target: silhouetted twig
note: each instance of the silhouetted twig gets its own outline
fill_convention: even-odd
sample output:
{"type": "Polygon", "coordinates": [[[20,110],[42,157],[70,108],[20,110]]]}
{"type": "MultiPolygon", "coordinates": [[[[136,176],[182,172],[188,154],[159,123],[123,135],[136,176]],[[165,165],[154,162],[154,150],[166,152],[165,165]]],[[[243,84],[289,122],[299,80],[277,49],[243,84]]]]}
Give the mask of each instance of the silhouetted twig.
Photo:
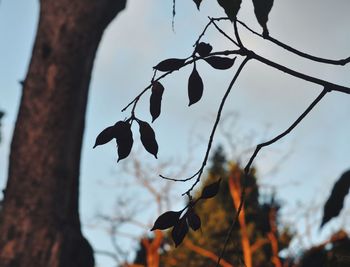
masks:
{"type": "Polygon", "coordinates": [[[227,245],[233,230],[238,222],[238,218],[244,204],[245,199],[246,183],[246,178],[249,174],[251,166],[254,160],[260,151],[263,147],[268,146],[276,142],[285,136],[293,130],[307,115],[319,102],[329,91],[327,88],[324,88],[320,94],[317,97],[307,108],[295,121],[290,127],[280,134],[268,141],[257,145],[256,149],[250,158],[244,170],[244,181],[241,195],[240,204],[238,208],[234,219],[232,223],[226,236],[225,242],[217,263],[216,267],[218,267],[221,259],[224,255],[227,245]]]}
{"type": "Polygon", "coordinates": [[[243,22],[239,20],[236,21],[252,33],[260,37],[270,41],[275,44],[290,52],[307,59],[318,62],[323,63],[335,65],[343,65],[343,66],[350,62],[350,57],[344,59],[336,60],[323,58],[314,56],[301,51],[294,48],[274,38],[269,35],[268,36],[264,36],[261,34],[255,31],[248,26],[243,22]]]}
{"type": "MultiPolygon", "coordinates": [[[[218,56],[222,55],[226,56],[231,55],[237,55],[241,53],[240,50],[227,50],[223,51],[213,52],[204,57],[196,56],[195,59],[191,59],[186,62],[180,69],[195,62],[195,61],[202,60],[209,57],[214,56],[218,56]]],[[[148,91],[152,87],[152,83],[151,83],[145,88],[131,101],[120,111],[124,112],[125,111],[132,105],[136,106],[137,103],[144,93],[148,91]]],[[[175,71],[174,69],[173,71],[169,71],[163,74],[157,78],[155,80],[153,77],[152,81],[159,81],[175,71]]],[[[133,107],[133,110],[135,110],[135,107],[133,107]]],[[[191,56],[186,59],[193,57],[191,56]]]]}
{"type": "Polygon", "coordinates": [[[211,148],[214,136],[218,125],[220,121],[222,111],[225,104],[227,98],[230,93],[233,86],[243,68],[250,58],[246,57],[238,68],[224,95],[219,106],[215,122],[212,129],[208,142],[208,144],[205,155],[200,168],[196,173],[189,177],[184,179],[177,179],[166,177],[162,175],[160,175],[161,178],[169,180],[176,181],[185,182],[194,178],[197,176],[197,178],[193,184],[190,189],[189,189],[184,193],[181,195],[188,195],[198,183],[200,180],[202,174],[206,165],[211,148]]]}

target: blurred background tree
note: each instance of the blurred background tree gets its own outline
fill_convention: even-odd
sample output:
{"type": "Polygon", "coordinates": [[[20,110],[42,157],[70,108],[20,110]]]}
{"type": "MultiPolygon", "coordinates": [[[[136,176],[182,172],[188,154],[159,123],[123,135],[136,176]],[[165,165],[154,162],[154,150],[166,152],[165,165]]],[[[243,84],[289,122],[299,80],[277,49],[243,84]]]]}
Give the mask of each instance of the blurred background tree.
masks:
{"type": "MultiPolygon", "coordinates": [[[[193,230],[178,248],[174,248],[169,232],[165,232],[164,243],[159,247],[160,259],[160,266],[176,266],[203,267],[209,264],[214,265],[234,216],[239,201],[241,182],[243,171],[237,163],[228,161],[220,146],[213,155],[210,170],[202,186],[212,183],[222,177],[219,194],[214,198],[197,203],[195,208],[196,212],[202,220],[201,229],[195,232],[193,230]]],[[[254,175],[249,176],[246,180],[247,184],[247,191],[245,205],[239,219],[239,223],[235,227],[221,266],[227,267],[232,266],[241,266],[243,254],[246,267],[273,266],[282,266],[284,259],[280,258],[278,254],[281,250],[287,248],[293,235],[288,228],[278,224],[278,211],[281,205],[275,200],[274,195],[264,196],[260,194],[256,176],[254,171],[254,175]]],[[[146,264],[147,250],[141,241],[140,246],[133,264],[152,267],[146,264]]]]}
{"type": "MultiPolygon", "coordinates": [[[[234,229],[225,254],[219,266],[226,267],[242,266],[253,267],[327,267],[333,266],[348,267],[350,263],[348,253],[350,249],[350,240],[346,231],[340,229],[334,232],[328,240],[308,248],[302,248],[297,255],[290,255],[288,251],[292,238],[297,238],[295,229],[282,223],[279,219],[282,204],[276,199],[273,191],[269,193],[261,193],[262,186],[258,182],[258,175],[255,169],[253,174],[246,179],[247,192],[245,204],[237,224],[234,229]]],[[[216,197],[196,204],[195,211],[203,221],[200,230],[190,232],[179,247],[175,248],[171,236],[171,231],[163,232],[162,242],[157,244],[156,250],[160,257],[159,262],[151,264],[147,260],[154,251],[150,252],[148,244],[154,244],[161,234],[158,230],[155,236],[146,233],[140,240],[134,261],[117,266],[132,267],[186,266],[193,267],[199,267],[214,266],[216,262],[236,210],[240,194],[242,170],[236,162],[227,160],[223,148],[219,146],[213,154],[210,170],[201,187],[197,192],[197,197],[203,187],[222,178],[219,192],[216,197]]],[[[312,224],[312,228],[318,227],[318,224],[312,224]]],[[[300,209],[307,209],[307,207],[300,207],[300,209]]]]}

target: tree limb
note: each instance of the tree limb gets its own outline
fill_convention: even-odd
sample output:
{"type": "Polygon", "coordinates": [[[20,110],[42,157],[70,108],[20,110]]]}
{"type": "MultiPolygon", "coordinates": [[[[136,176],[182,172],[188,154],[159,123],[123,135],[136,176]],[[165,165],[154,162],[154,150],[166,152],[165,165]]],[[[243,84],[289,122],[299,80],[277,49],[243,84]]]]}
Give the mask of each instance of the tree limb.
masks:
{"type": "MultiPolygon", "coordinates": [[[[218,257],[217,255],[216,255],[212,252],[208,250],[198,246],[193,243],[188,239],[185,239],[184,241],[184,245],[188,248],[202,256],[203,256],[210,259],[215,262],[217,261],[218,257]]],[[[225,267],[234,267],[234,266],[223,259],[222,259],[220,263],[220,266],[225,267]]]]}

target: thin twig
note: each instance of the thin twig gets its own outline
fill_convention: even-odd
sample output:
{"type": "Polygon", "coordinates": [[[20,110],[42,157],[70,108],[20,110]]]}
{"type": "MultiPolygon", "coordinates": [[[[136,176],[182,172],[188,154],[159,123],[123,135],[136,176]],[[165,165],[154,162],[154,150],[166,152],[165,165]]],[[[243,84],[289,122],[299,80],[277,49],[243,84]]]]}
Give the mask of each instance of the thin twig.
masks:
{"type": "Polygon", "coordinates": [[[217,19],[209,17],[208,17],[211,21],[216,29],[223,35],[238,47],[239,47],[239,44],[232,38],[223,31],[215,22],[215,21],[219,19],[217,19]]]}
{"type": "Polygon", "coordinates": [[[175,31],[175,23],[176,7],[176,0],[173,0],[172,15],[172,29],[174,33],[175,31]]]}
{"type": "Polygon", "coordinates": [[[238,208],[233,221],[226,236],[225,242],[220,254],[216,267],[218,267],[220,263],[221,258],[223,257],[226,250],[227,245],[231,235],[237,223],[239,216],[244,204],[245,198],[245,193],[247,185],[246,184],[247,179],[246,178],[249,174],[251,166],[254,160],[259,152],[263,147],[268,146],[276,142],[291,132],[307,115],[319,102],[330,90],[325,87],[322,91],[317,97],[307,108],[295,121],[290,127],[280,134],[268,141],[263,143],[259,144],[250,158],[244,170],[244,181],[242,190],[241,195],[240,204],[238,208]]]}
{"type": "Polygon", "coordinates": [[[305,117],[317,104],[330,90],[328,88],[324,88],[320,94],[317,97],[308,107],[297,119],[294,123],[290,125],[290,127],[280,134],[268,141],[259,144],[256,148],[248,162],[248,163],[245,168],[245,173],[248,174],[251,166],[254,160],[258,153],[263,147],[268,146],[276,142],[291,132],[305,117]]]}
{"type": "MultiPolygon", "coordinates": [[[[342,93],[350,94],[350,88],[332,83],[324,80],[301,73],[274,62],[257,54],[252,51],[247,49],[242,45],[241,49],[242,55],[249,56],[263,63],[290,75],[328,88],[334,91],[344,92],[342,93]]],[[[308,55],[293,48],[291,48],[296,54],[299,53],[299,55],[316,61],[318,59],[324,63],[334,64],[337,62],[339,63],[335,65],[343,65],[347,63],[350,62],[350,57],[345,59],[337,60],[324,59],[308,55]],[[345,62],[344,64],[341,62],[345,62]]],[[[215,21],[227,20],[229,19],[224,17],[216,18],[209,18],[213,24],[217,29],[217,30],[232,41],[235,41],[225,33],[215,23],[215,21]]],[[[252,30],[241,21],[237,20],[237,22],[241,24],[254,33],[263,38],[265,38],[262,35],[252,30]]],[[[239,38],[238,28],[235,30],[236,38],[239,38]]],[[[271,36],[267,38],[272,38],[271,36]]]]}
{"type": "Polygon", "coordinates": [[[202,32],[197,39],[193,46],[194,47],[196,47],[199,43],[199,42],[201,39],[205,34],[208,28],[213,22],[214,21],[210,20],[209,21],[207,24],[204,28],[202,32]]]}
{"type": "Polygon", "coordinates": [[[246,57],[238,68],[224,95],[219,106],[215,122],[212,129],[209,139],[207,148],[204,159],[203,160],[202,165],[198,173],[197,179],[196,180],[193,184],[190,189],[189,189],[184,193],[181,195],[189,194],[200,180],[202,174],[206,165],[211,148],[214,136],[221,117],[222,110],[234,84],[246,63],[248,62],[250,58],[246,57]]]}
{"type": "Polygon", "coordinates": [[[311,55],[296,49],[268,35],[264,37],[263,35],[255,31],[248,26],[243,22],[239,20],[236,21],[252,33],[273,43],[277,45],[290,52],[307,59],[318,62],[323,63],[335,65],[343,65],[343,66],[350,62],[350,57],[348,57],[344,59],[337,60],[329,59],[322,58],[311,55]]]}
{"type": "Polygon", "coordinates": [[[197,175],[199,174],[200,170],[199,170],[191,176],[186,178],[180,179],[173,178],[164,176],[165,175],[159,175],[159,177],[164,178],[162,179],[178,182],[184,182],[188,181],[192,179],[197,175]]]}
{"type": "Polygon", "coordinates": [[[238,43],[239,47],[243,48],[244,46],[241,40],[238,29],[237,23],[237,19],[236,18],[233,22],[235,37],[236,35],[236,39],[238,43]]]}

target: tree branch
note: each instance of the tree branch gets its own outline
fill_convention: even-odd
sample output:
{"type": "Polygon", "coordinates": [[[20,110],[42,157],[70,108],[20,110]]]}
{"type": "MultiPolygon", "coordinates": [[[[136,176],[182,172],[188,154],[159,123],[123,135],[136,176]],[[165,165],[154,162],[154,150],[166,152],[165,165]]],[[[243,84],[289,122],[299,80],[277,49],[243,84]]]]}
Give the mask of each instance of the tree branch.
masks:
{"type": "Polygon", "coordinates": [[[265,64],[290,75],[304,80],[312,83],[320,85],[326,88],[330,91],[336,91],[348,94],[350,94],[350,88],[336,84],[317,78],[296,71],[279,64],[265,58],[253,52],[254,51],[246,50],[248,51],[243,51],[243,54],[247,54],[248,55],[252,58],[257,60],[265,64]]]}
{"type": "MultiPolygon", "coordinates": [[[[216,255],[212,252],[196,245],[192,243],[189,239],[185,239],[184,241],[184,245],[188,248],[202,256],[203,256],[210,259],[215,262],[217,261],[218,257],[217,255],[216,255]]],[[[233,267],[233,265],[222,259],[220,265],[220,266],[225,267],[233,267]]]]}
{"type": "MultiPolygon", "coordinates": [[[[224,51],[214,52],[204,57],[197,56],[193,59],[187,61],[179,70],[186,66],[195,62],[196,61],[204,59],[208,57],[215,56],[223,55],[227,56],[228,55],[237,54],[241,53],[240,50],[226,50],[224,51]]],[[[120,111],[124,112],[127,109],[133,104],[135,106],[142,95],[150,89],[151,89],[152,85],[152,83],[151,83],[145,88],[131,101],[120,111]]],[[[175,71],[174,69],[173,71],[169,71],[163,74],[156,79],[152,79],[152,81],[158,81],[162,79],[175,71]]],[[[191,56],[186,59],[193,57],[191,56]]],[[[136,107],[133,107],[133,111],[135,108],[136,107]]]]}
{"type": "Polygon", "coordinates": [[[209,139],[207,149],[201,166],[197,172],[191,176],[187,178],[181,179],[177,179],[171,178],[161,175],[159,175],[161,178],[177,182],[185,182],[190,180],[197,176],[197,178],[195,182],[189,190],[188,190],[184,193],[181,195],[186,195],[190,193],[198,182],[199,182],[202,174],[206,165],[213,140],[215,133],[221,117],[221,114],[227,98],[230,93],[233,86],[244,66],[248,61],[250,57],[246,57],[238,68],[223,97],[219,106],[215,122],[212,129],[209,139]]]}
{"type": "Polygon", "coordinates": [[[210,21],[212,22],[214,26],[219,32],[233,43],[238,47],[240,47],[238,43],[223,31],[223,30],[214,22],[219,20],[221,19],[217,19],[209,17],[210,21]]]}
{"type": "Polygon", "coordinates": [[[283,43],[269,35],[265,36],[255,31],[248,26],[243,22],[239,20],[236,21],[252,33],[271,42],[292,53],[307,59],[321,63],[323,63],[335,65],[341,65],[343,66],[350,62],[350,57],[343,59],[338,60],[328,59],[317,57],[298,50],[284,43],[283,43]]]}
{"type": "Polygon", "coordinates": [[[293,130],[305,117],[319,102],[329,91],[326,87],[317,97],[307,108],[297,119],[289,128],[277,136],[270,140],[266,142],[262,143],[257,146],[255,150],[244,169],[244,179],[243,186],[241,194],[240,204],[238,208],[233,221],[226,236],[223,248],[221,251],[216,267],[219,267],[220,261],[224,254],[226,250],[227,245],[233,231],[233,230],[237,223],[239,215],[242,210],[245,199],[246,187],[247,187],[246,183],[247,179],[246,178],[249,174],[251,166],[254,160],[259,152],[263,147],[268,146],[276,142],[285,136],[293,130]]]}
{"type": "MultiPolygon", "coordinates": [[[[244,56],[248,56],[257,60],[269,66],[286,73],[292,76],[326,87],[334,91],[338,91],[343,93],[350,94],[350,88],[329,82],[318,78],[301,73],[274,62],[266,58],[259,55],[252,51],[245,48],[242,43],[242,45],[240,50],[240,54],[244,56]]],[[[317,61],[316,59],[325,61],[330,64],[332,64],[328,62],[341,62],[335,65],[345,65],[340,63],[344,62],[342,61],[350,62],[350,57],[346,59],[338,60],[331,60],[318,58],[304,53],[296,50],[296,49],[291,48],[295,53],[303,54],[306,58],[310,57],[317,61]]],[[[228,18],[209,18],[215,23],[215,21],[228,20],[228,18]]],[[[228,37],[216,24],[214,24],[218,31],[226,37],[228,37]]],[[[249,30],[263,38],[265,38],[262,35],[252,30],[246,26],[249,30]]],[[[238,32],[238,28],[235,28],[235,34],[239,37],[238,32]]],[[[238,20],[237,20],[237,22],[246,25],[238,20]]]]}
{"type": "Polygon", "coordinates": [[[248,162],[244,170],[247,175],[249,174],[250,168],[255,158],[259,152],[263,147],[268,146],[276,142],[291,132],[308,114],[320,101],[329,91],[326,87],[322,91],[316,98],[307,108],[291,125],[290,127],[280,134],[268,141],[259,144],[256,148],[248,162]]]}

